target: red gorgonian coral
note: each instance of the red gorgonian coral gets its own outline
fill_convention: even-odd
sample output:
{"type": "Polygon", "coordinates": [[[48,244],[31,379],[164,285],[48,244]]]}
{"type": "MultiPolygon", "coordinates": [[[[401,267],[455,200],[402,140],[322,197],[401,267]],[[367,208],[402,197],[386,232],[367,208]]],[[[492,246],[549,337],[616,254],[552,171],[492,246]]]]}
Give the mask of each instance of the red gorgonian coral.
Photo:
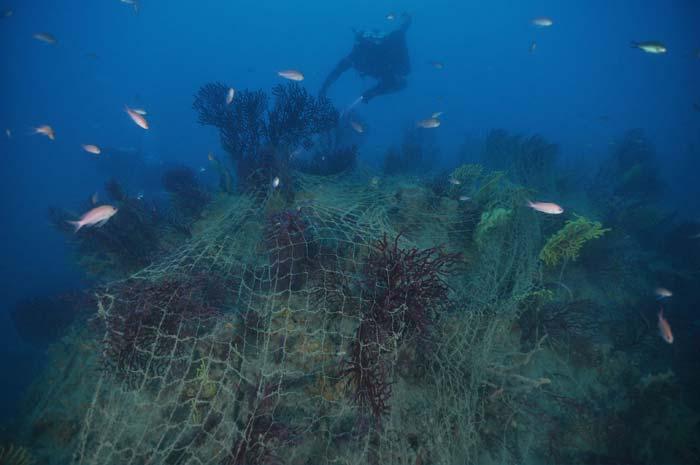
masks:
{"type": "Polygon", "coordinates": [[[103,357],[104,369],[130,384],[137,383],[146,377],[161,376],[177,376],[177,364],[173,362],[196,338],[211,328],[219,312],[218,307],[223,299],[221,290],[211,284],[204,275],[195,275],[151,281],[133,279],[123,283],[114,295],[119,295],[118,300],[113,300],[112,294],[106,292],[98,314],[103,319],[106,329],[103,357]]]}
{"type": "Polygon", "coordinates": [[[390,367],[391,353],[398,344],[416,339],[426,340],[438,312],[444,308],[449,290],[444,278],[448,268],[457,262],[459,255],[446,253],[440,248],[419,249],[398,247],[400,235],[390,242],[385,234],[368,257],[360,285],[364,298],[368,300],[362,308],[361,320],[350,348],[343,372],[349,378],[354,389],[352,399],[361,409],[372,415],[378,424],[385,413],[389,411],[388,402],[391,394],[390,367]]]}

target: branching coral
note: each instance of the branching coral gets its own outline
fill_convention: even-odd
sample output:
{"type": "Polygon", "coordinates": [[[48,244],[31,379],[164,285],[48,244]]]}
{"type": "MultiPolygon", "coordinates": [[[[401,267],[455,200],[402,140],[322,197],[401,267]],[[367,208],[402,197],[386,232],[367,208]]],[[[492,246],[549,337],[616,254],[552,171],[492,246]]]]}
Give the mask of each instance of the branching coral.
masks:
{"type": "Polygon", "coordinates": [[[253,390],[249,395],[248,413],[240,425],[242,432],[235,441],[228,456],[223,463],[227,465],[261,464],[270,463],[277,463],[281,458],[274,453],[280,446],[293,441],[293,433],[291,429],[275,417],[275,407],[278,400],[277,385],[272,383],[268,383],[260,386],[259,391],[253,390]]]}
{"type": "Polygon", "coordinates": [[[352,397],[362,411],[372,416],[377,424],[388,410],[388,401],[391,394],[391,383],[388,378],[391,366],[389,354],[401,343],[419,340],[424,342],[428,340],[430,330],[435,320],[447,302],[448,287],[444,279],[447,270],[457,262],[459,255],[446,253],[440,248],[421,249],[413,248],[405,249],[399,247],[400,235],[390,242],[385,234],[376,244],[375,250],[370,255],[364,268],[363,293],[369,300],[362,308],[361,322],[351,343],[349,359],[345,363],[344,374],[349,377],[354,390],[352,397]]]}
{"type": "Polygon", "coordinates": [[[365,268],[363,286],[372,303],[365,310],[365,316],[384,328],[389,333],[401,339],[406,339],[416,336],[427,339],[431,324],[446,304],[448,287],[444,279],[449,268],[456,264],[461,255],[446,253],[439,247],[420,250],[416,248],[399,248],[400,235],[390,242],[385,234],[382,239],[377,242],[375,251],[369,255],[365,268]]]}
{"type": "MultiPolygon", "coordinates": [[[[158,372],[162,366],[172,365],[172,360],[180,351],[185,350],[183,341],[199,335],[209,327],[218,313],[222,293],[212,288],[204,275],[193,275],[188,277],[168,278],[154,282],[139,280],[130,280],[121,284],[118,290],[119,300],[110,299],[108,294],[103,295],[110,305],[101,314],[106,330],[103,364],[107,371],[131,384],[141,381],[147,375],[166,375],[158,372]]],[[[178,373],[166,373],[171,376],[178,376],[178,373]]]]}
{"type": "Polygon", "coordinates": [[[238,178],[244,188],[258,187],[276,176],[282,180],[286,190],[290,187],[288,169],[290,153],[299,146],[311,148],[313,135],[331,130],[337,125],[338,113],[328,99],[314,97],[296,83],[276,86],[272,91],[276,102],[267,113],[267,95],[262,91],[239,91],[233,104],[225,105],[225,97],[228,87],[220,83],[211,83],[202,87],[196,95],[193,106],[199,115],[199,123],[219,128],[222,145],[237,165],[238,178]]]}
{"type": "Polygon", "coordinates": [[[562,261],[575,261],[578,257],[581,249],[586,242],[602,237],[607,232],[611,230],[608,228],[603,229],[600,222],[591,221],[584,217],[577,215],[575,220],[568,220],[562,228],[548,239],[539,256],[544,263],[549,266],[555,266],[562,261]]]}
{"type": "Polygon", "coordinates": [[[317,98],[311,95],[302,87],[297,84],[277,85],[272,91],[275,98],[275,103],[272,110],[268,112],[268,122],[266,128],[266,135],[270,144],[276,147],[291,149],[301,146],[308,149],[312,146],[312,135],[329,131],[337,125],[338,113],[327,98],[317,98]]]}
{"type": "Polygon", "coordinates": [[[390,337],[382,326],[371,320],[363,320],[359,326],[350,348],[349,358],[345,363],[342,374],[349,379],[353,389],[352,398],[362,412],[371,415],[374,419],[377,426],[380,424],[382,416],[389,412],[388,402],[391,396],[392,388],[389,379],[390,362],[386,359],[390,349],[390,337]]]}

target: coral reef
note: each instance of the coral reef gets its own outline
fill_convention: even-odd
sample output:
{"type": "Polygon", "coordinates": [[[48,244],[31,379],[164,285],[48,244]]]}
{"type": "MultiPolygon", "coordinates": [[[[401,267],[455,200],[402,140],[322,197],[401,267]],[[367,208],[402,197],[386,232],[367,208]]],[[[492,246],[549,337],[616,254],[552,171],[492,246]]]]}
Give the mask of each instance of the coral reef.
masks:
{"type": "Polygon", "coordinates": [[[601,222],[591,221],[582,216],[576,215],[576,220],[568,220],[561,229],[549,238],[539,254],[540,259],[548,266],[552,267],[562,262],[575,261],[578,257],[581,249],[586,242],[602,237],[607,232],[611,230],[608,228],[602,228],[601,222]]]}
{"type": "Polygon", "coordinates": [[[243,189],[257,188],[268,183],[275,177],[280,178],[283,189],[291,189],[289,166],[290,154],[299,147],[312,148],[314,135],[329,131],[337,125],[338,113],[327,98],[316,98],[296,83],[277,85],[272,91],[275,100],[272,108],[268,110],[267,95],[261,90],[253,92],[246,90],[238,91],[234,105],[225,105],[225,97],[228,87],[220,83],[210,83],[200,88],[192,105],[199,115],[199,123],[219,128],[222,145],[237,165],[237,177],[243,189]]]}

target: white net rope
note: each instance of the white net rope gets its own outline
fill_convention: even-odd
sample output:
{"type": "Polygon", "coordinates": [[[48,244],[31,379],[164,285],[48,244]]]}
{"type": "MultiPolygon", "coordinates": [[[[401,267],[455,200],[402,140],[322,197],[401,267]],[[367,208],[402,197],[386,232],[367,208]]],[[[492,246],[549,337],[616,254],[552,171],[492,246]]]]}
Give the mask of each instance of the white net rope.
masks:
{"type": "Polygon", "coordinates": [[[540,244],[538,219],[530,211],[516,207],[519,198],[513,188],[503,188],[490,202],[512,207],[508,223],[492,229],[477,247],[472,240],[477,219],[463,203],[434,195],[428,189],[406,179],[381,180],[364,171],[332,177],[299,176],[294,205],[280,210],[277,192],[260,199],[245,195],[229,197],[215,202],[187,244],[166,259],[97,292],[97,321],[105,331],[101,348],[108,363],[100,373],[82,425],[74,461],[80,464],[368,463],[473,463],[484,459],[485,449],[503,451],[502,459],[518,458],[505,431],[490,431],[485,417],[495,413],[503,417],[494,423],[506,425],[519,394],[537,386],[537,381],[520,374],[534,352],[522,354],[510,333],[521,303],[532,291],[538,276],[537,254],[540,244]],[[444,246],[446,251],[464,253],[458,263],[445,276],[450,295],[445,311],[432,323],[430,338],[407,337],[409,330],[403,327],[373,342],[357,341],[367,308],[376,303],[365,287],[357,284],[383,237],[405,250],[444,246]],[[358,400],[356,381],[346,373],[352,347],[382,362],[366,370],[380,370],[391,390],[382,398],[387,409],[377,416],[358,400]]]}

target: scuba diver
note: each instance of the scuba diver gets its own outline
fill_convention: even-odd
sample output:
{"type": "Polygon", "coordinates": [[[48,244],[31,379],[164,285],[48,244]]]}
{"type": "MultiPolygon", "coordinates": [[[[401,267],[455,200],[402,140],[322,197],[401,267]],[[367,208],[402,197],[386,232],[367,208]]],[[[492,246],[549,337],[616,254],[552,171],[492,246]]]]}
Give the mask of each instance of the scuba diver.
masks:
{"type": "Polygon", "coordinates": [[[356,69],[362,77],[371,76],[378,81],[376,85],[363,93],[352,106],[362,101],[366,103],[376,96],[396,92],[406,87],[406,77],[410,72],[410,62],[406,45],[405,34],[411,23],[410,15],[403,13],[401,27],[387,35],[377,32],[355,32],[355,43],[351,52],[338,63],[325,80],[320,91],[320,96],[325,96],[327,89],[346,71],[352,67],[356,69]]]}

